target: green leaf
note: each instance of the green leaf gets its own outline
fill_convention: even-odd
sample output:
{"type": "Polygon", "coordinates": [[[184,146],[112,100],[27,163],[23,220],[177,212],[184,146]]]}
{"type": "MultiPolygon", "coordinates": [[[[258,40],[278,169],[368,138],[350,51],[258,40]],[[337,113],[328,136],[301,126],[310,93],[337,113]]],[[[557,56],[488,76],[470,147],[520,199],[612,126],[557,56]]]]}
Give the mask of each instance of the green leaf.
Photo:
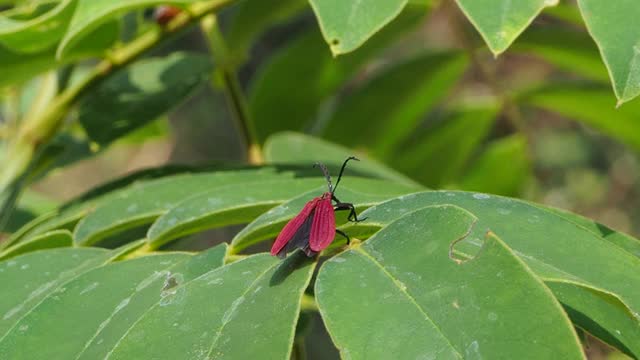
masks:
{"type": "Polygon", "coordinates": [[[409,0],[392,0],[388,1],[366,0],[351,2],[336,0],[309,0],[316,15],[325,40],[330,45],[331,51],[334,55],[343,54],[354,50],[360,46],[368,39],[399,15],[402,10],[407,4],[409,0]]]}
{"type": "Polygon", "coordinates": [[[214,191],[230,184],[243,184],[247,186],[267,180],[284,179],[293,177],[291,173],[276,173],[272,167],[262,169],[250,169],[209,173],[180,175],[164,178],[135,185],[125,191],[118,192],[106,199],[102,199],[100,203],[94,210],[81,220],[74,230],[74,241],[84,246],[95,243],[110,235],[150,223],[158,217],[183,200],[200,193],[214,191]]]}
{"type": "Polygon", "coordinates": [[[627,234],[614,230],[593,220],[565,210],[544,206],[542,208],[579,225],[591,231],[597,235],[617,245],[635,256],[640,257],[640,241],[627,234]]]}
{"type": "Polygon", "coordinates": [[[418,124],[426,113],[436,105],[451,89],[456,84],[467,68],[468,60],[464,54],[456,52],[424,54],[385,70],[379,75],[373,78],[359,88],[353,90],[353,94],[339,103],[324,132],[325,136],[330,140],[343,143],[353,147],[369,147],[379,156],[388,158],[391,150],[410,134],[415,131],[418,124]]]}
{"type": "Polygon", "coordinates": [[[640,101],[631,102],[624,107],[616,109],[612,106],[614,98],[607,89],[600,87],[587,87],[576,84],[563,84],[543,87],[525,94],[521,100],[530,105],[557,113],[590,126],[636,149],[640,149],[640,122],[638,122],[637,115],[640,111],[640,101]]]}
{"type": "Polygon", "coordinates": [[[528,152],[527,139],[521,135],[512,135],[490,142],[479,157],[472,162],[469,168],[455,186],[461,189],[504,195],[517,195],[521,193],[526,183],[532,175],[531,161],[528,152]]]}
{"type": "Polygon", "coordinates": [[[481,359],[511,358],[514,354],[524,354],[531,359],[561,358],[566,359],[584,359],[580,344],[567,317],[553,295],[505,243],[492,233],[487,234],[482,250],[471,260],[460,264],[448,257],[450,243],[466,236],[477,221],[472,214],[456,206],[433,206],[408,214],[389,224],[365,243],[345,252],[325,263],[320,272],[315,288],[317,301],[325,323],[343,357],[353,359],[387,359],[391,353],[394,358],[481,359]]]}
{"type": "Polygon", "coordinates": [[[72,234],[66,230],[56,230],[54,231],[48,232],[32,238],[27,241],[21,242],[0,252],[0,260],[6,259],[29,252],[38,250],[62,247],[71,247],[73,244],[72,234]]]}
{"type": "MultiPolygon", "coordinates": [[[[277,235],[287,221],[294,217],[309,200],[327,191],[326,186],[319,186],[317,189],[304,194],[273,208],[257,218],[236,235],[232,241],[230,252],[236,253],[255,243],[271,238],[277,235]]],[[[353,177],[345,177],[341,182],[336,196],[342,201],[352,203],[359,211],[393,197],[418,190],[418,187],[413,187],[391,182],[353,177]]],[[[347,221],[347,214],[339,212],[336,217],[336,224],[340,225],[347,221]]]]}
{"type": "Polygon", "coordinates": [[[76,0],[75,10],[64,35],[58,46],[56,53],[56,58],[61,59],[66,58],[71,48],[73,47],[92,31],[101,25],[118,18],[126,11],[147,6],[171,4],[186,4],[194,2],[196,0],[173,0],[169,1],[155,0],[116,0],[106,1],[84,0],[76,0]]]}
{"type": "Polygon", "coordinates": [[[123,336],[148,312],[150,307],[159,302],[162,304],[176,294],[179,287],[191,280],[211,270],[221,266],[225,251],[225,246],[219,246],[195,256],[184,254],[164,254],[123,261],[96,268],[83,274],[68,282],[44,299],[18,322],[13,328],[0,342],[0,355],[4,358],[26,358],[24,349],[28,349],[28,359],[90,359],[105,358],[118,344],[123,336]]]}
{"type": "Polygon", "coordinates": [[[439,123],[429,128],[420,136],[418,143],[409,145],[406,150],[397,155],[394,162],[397,167],[407,173],[412,174],[428,186],[433,187],[439,187],[456,180],[474,152],[489,132],[497,119],[498,107],[496,105],[481,107],[467,107],[449,114],[439,123]]]}
{"type": "Polygon", "coordinates": [[[17,20],[4,16],[0,16],[0,44],[13,51],[20,53],[34,53],[49,49],[56,44],[63,37],[67,26],[74,12],[76,0],[62,0],[51,9],[43,14],[34,18],[26,20],[17,20]]]}
{"type": "Polygon", "coordinates": [[[11,331],[20,330],[17,326],[18,322],[27,315],[47,297],[53,294],[70,281],[88,271],[111,261],[131,248],[118,249],[111,251],[92,248],[63,248],[36,252],[19,256],[0,263],[0,282],[11,292],[6,292],[0,299],[0,344],[11,331]]]}
{"type": "Polygon", "coordinates": [[[66,51],[65,59],[56,59],[63,62],[76,59],[93,56],[104,56],[112,45],[119,40],[121,26],[120,25],[119,19],[114,19],[101,24],[97,27],[93,29],[66,51]]]}
{"type": "Polygon", "coordinates": [[[122,138],[118,139],[118,144],[129,145],[141,145],[146,141],[166,139],[169,137],[171,130],[171,126],[169,122],[168,116],[160,116],[160,117],[133,131],[122,138]]]}
{"type": "Polygon", "coordinates": [[[34,215],[29,212],[27,215],[31,219],[21,227],[19,229],[13,230],[10,236],[2,242],[0,244],[0,250],[4,249],[20,241],[24,238],[39,225],[46,222],[50,219],[55,216],[56,212],[52,211],[53,212],[46,213],[40,216],[33,218],[31,217],[34,215]]]}
{"type": "Polygon", "coordinates": [[[545,7],[556,5],[559,0],[523,0],[519,1],[505,0],[457,0],[459,7],[478,31],[489,47],[492,52],[497,55],[505,51],[514,41],[529,25],[534,19],[545,7]]]}
{"type": "Polygon", "coordinates": [[[2,225],[0,229],[0,233],[4,233],[9,234],[13,233],[17,231],[22,227],[34,219],[36,215],[30,211],[22,208],[14,208],[9,215],[6,221],[2,225]]]}
{"type": "Polygon", "coordinates": [[[637,20],[640,16],[640,8],[635,0],[619,0],[613,4],[596,0],[578,0],[578,4],[588,29],[597,44],[609,73],[619,105],[632,99],[640,94],[640,29],[637,25],[637,20]]]}
{"type": "Polygon", "coordinates": [[[119,24],[116,22],[109,22],[99,27],[89,34],[81,41],[68,51],[68,55],[61,61],[56,60],[55,55],[55,47],[51,47],[38,52],[28,53],[21,53],[7,49],[0,44],[0,88],[10,85],[23,83],[37,75],[47,71],[75,61],[79,61],[88,57],[104,55],[105,51],[117,38],[119,34],[119,24]]]}
{"type": "Polygon", "coordinates": [[[301,296],[311,277],[315,263],[299,253],[282,262],[266,254],[253,256],[207,273],[194,280],[173,288],[172,292],[154,305],[127,332],[110,354],[110,359],[155,358],[177,359],[184,358],[249,359],[288,359],[290,356],[295,328],[300,308],[301,296]]]}
{"type": "Polygon", "coordinates": [[[55,68],[61,64],[56,63],[54,59],[54,48],[37,53],[31,54],[21,54],[7,49],[0,44],[0,88],[10,85],[22,83],[39,74],[51,69],[55,68]]]}
{"type": "MultiPolygon", "coordinates": [[[[472,256],[478,252],[486,232],[491,231],[499,235],[516,254],[544,281],[563,281],[590,288],[612,295],[619,300],[610,306],[616,307],[622,304],[627,308],[628,319],[640,329],[640,294],[636,291],[640,286],[640,278],[633,275],[640,271],[640,258],[626,251],[614,242],[600,236],[595,232],[535,205],[513,199],[477,193],[440,191],[413,194],[388,201],[366,211],[360,215],[368,218],[366,222],[343,228],[346,233],[353,234],[359,231],[365,236],[391,223],[405,214],[428,206],[452,204],[472,212],[478,219],[470,234],[456,246],[456,252],[464,256],[472,256]],[[606,271],[593,271],[594,268],[608,269],[606,271]]],[[[581,308],[585,316],[597,319],[601,311],[598,307],[590,308],[582,303],[574,304],[572,300],[583,301],[575,297],[563,298],[563,305],[570,308],[581,308]]],[[[610,332],[615,332],[616,327],[607,329],[610,332]]],[[[604,322],[597,326],[606,326],[604,322]]]]}
{"type": "Polygon", "coordinates": [[[101,145],[105,145],[122,136],[156,119],[174,107],[178,105],[199,85],[203,84],[209,76],[212,66],[207,56],[184,53],[174,53],[167,57],[146,59],[130,66],[109,79],[81,100],[78,118],[90,138],[101,145]]]}
{"type": "Polygon", "coordinates": [[[96,187],[86,193],[64,205],[56,212],[44,214],[26,225],[19,231],[15,233],[5,242],[1,245],[10,245],[49,231],[62,228],[72,229],[75,224],[102,201],[106,201],[111,197],[117,196],[115,192],[125,188],[133,183],[173,174],[180,172],[184,172],[194,169],[183,166],[162,166],[164,167],[146,169],[134,172],[128,175],[96,187]]]}
{"type": "Polygon", "coordinates": [[[281,131],[304,129],[316,117],[321,104],[330,97],[351,78],[362,65],[388,45],[401,34],[414,27],[426,16],[425,6],[408,6],[399,17],[356,52],[337,59],[332,57],[320,35],[315,29],[300,36],[285,48],[273,56],[259,71],[252,82],[249,97],[249,107],[255,122],[258,137],[262,141],[272,134],[281,131]],[[291,91],[298,86],[303,86],[304,91],[291,91]],[[283,99],[286,99],[286,106],[273,104],[282,104],[283,99]]]}
{"type": "Polygon", "coordinates": [[[543,27],[530,27],[513,45],[511,50],[517,52],[524,52],[528,55],[532,55],[543,59],[565,71],[578,74],[587,78],[606,83],[609,79],[607,71],[592,40],[586,32],[574,30],[565,26],[555,26],[547,24],[543,27]]]}
{"type": "Polygon", "coordinates": [[[150,248],[155,249],[171,240],[190,234],[212,228],[235,224],[240,224],[249,222],[271,208],[312,189],[323,183],[324,179],[319,177],[314,179],[294,179],[265,181],[248,184],[232,184],[201,193],[178,203],[156,220],[149,230],[147,236],[150,248]]]}
{"type": "Polygon", "coordinates": [[[419,186],[417,183],[404,175],[362,154],[354,154],[354,150],[330,143],[318,138],[291,132],[283,132],[272,136],[265,142],[264,149],[265,159],[271,163],[312,164],[316,162],[322,162],[329,166],[331,165],[340,166],[345,159],[350,156],[357,155],[360,160],[359,162],[349,162],[349,168],[354,170],[361,174],[382,178],[410,186],[419,186]]]}
{"type": "MultiPolygon", "coordinates": [[[[9,233],[15,232],[38,216],[51,211],[58,205],[52,200],[32,191],[27,190],[22,193],[15,208],[10,215],[9,218],[2,231],[9,233]]],[[[4,247],[5,243],[4,241],[0,248],[4,247]]]]}
{"type": "Polygon", "coordinates": [[[306,0],[273,0],[269,1],[253,0],[244,0],[238,4],[234,12],[228,32],[227,39],[228,43],[234,46],[230,49],[231,57],[239,63],[244,61],[248,57],[248,53],[255,40],[266,30],[275,25],[285,22],[307,8],[308,4],[306,0]]]}
{"type": "Polygon", "coordinates": [[[546,281],[546,283],[561,302],[572,305],[564,307],[573,322],[582,329],[587,329],[596,337],[631,356],[636,358],[640,357],[640,338],[639,323],[629,312],[628,308],[613,295],[591,288],[567,282],[546,281]]]}

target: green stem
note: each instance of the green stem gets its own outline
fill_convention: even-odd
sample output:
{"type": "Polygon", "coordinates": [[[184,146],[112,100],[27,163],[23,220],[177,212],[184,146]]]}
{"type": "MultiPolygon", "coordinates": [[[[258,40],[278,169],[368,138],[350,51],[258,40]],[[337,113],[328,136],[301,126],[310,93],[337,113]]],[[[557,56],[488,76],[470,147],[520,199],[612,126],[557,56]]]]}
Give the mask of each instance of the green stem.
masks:
{"type": "Polygon", "coordinates": [[[211,51],[216,61],[216,68],[213,79],[218,78],[221,80],[225,94],[238,128],[248,149],[248,159],[251,164],[263,164],[263,158],[256,130],[248,108],[246,99],[239,82],[237,75],[237,70],[229,54],[228,47],[221,31],[220,30],[216,16],[212,14],[203,18],[201,22],[201,26],[207,37],[211,51]]]}
{"type": "Polygon", "coordinates": [[[20,180],[24,175],[35,156],[53,138],[63,125],[64,120],[70,109],[82,95],[108,78],[116,71],[132,62],[145,52],[161,42],[178,34],[203,17],[233,2],[235,0],[209,0],[196,3],[192,5],[164,27],[155,29],[144,34],[129,44],[115,51],[107,58],[102,60],[82,82],[69,87],[54,98],[45,112],[33,117],[24,119],[14,138],[8,146],[3,166],[0,172],[0,194],[20,180]]]}
{"type": "Polygon", "coordinates": [[[240,255],[228,253],[227,254],[225,257],[225,261],[224,262],[225,264],[229,264],[243,259],[247,257],[247,255],[240,255]]]}
{"type": "Polygon", "coordinates": [[[19,121],[20,116],[19,112],[20,108],[20,102],[19,93],[18,88],[12,87],[6,90],[5,99],[5,107],[4,111],[5,121],[2,125],[1,123],[3,133],[0,139],[5,140],[9,139],[11,135],[15,134],[19,121]]]}
{"type": "Polygon", "coordinates": [[[319,309],[315,299],[313,296],[307,294],[303,294],[301,301],[301,311],[319,311],[319,309]]]}

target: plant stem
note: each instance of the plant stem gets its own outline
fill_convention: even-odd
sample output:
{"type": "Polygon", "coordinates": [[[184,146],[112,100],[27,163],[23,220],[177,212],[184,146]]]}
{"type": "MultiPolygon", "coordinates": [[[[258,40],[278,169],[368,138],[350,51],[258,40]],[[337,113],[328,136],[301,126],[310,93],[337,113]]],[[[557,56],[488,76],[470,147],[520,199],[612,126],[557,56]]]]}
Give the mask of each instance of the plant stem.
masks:
{"type": "Polygon", "coordinates": [[[304,293],[301,299],[301,311],[319,311],[319,309],[314,297],[312,296],[304,293]]]}
{"type": "Polygon", "coordinates": [[[14,134],[19,122],[20,114],[19,115],[20,107],[20,101],[18,88],[11,87],[6,90],[6,94],[4,96],[5,100],[4,117],[4,122],[0,122],[0,126],[2,126],[3,133],[0,137],[0,140],[5,140],[9,139],[10,135],[14,134]]]}
{"type": "Polygon", "coordinates": [[[132,62],[145,52],[165,40],[180,33],[208,14],[212,13],[233,2],[235,0],[209,0],[193,4],[164,27],[155,29],[146,33],[122,48],[114,51],[109,57],[101,60],[84,81],[69,87],[54,98],[46,111],[30,118],[25,118],[12,141],[8,145],[7,152],[2,169],[0,171],[0,195],[23,177],[34,158],[56,134],[64,123],[65,118],[70,109],[82,95],[108,78],[116,71],[132,62]]]}
{"type": "Polygon", "coordinates": [[[247,257],[247,255],[240,255],[228,253],[225,257],[225,264],[229,264],[243,259],[247,257]]]}
{"type": "Polygon", "coordinates": [[[264,163],[263,156],[255,127],[248,108],[246,99],[239,82],[237,75],[237,70],[230,56],[227,44],[219,27],[217,19],[213,13],[201,19],[201,26],[203,31],[206,35],[209,43],[210,49],[216,61],[216,67],[213,78],[221,80],[226,97],[239,130],[247,147],[248,157],[249,164],[260,164],[264,163]]]}

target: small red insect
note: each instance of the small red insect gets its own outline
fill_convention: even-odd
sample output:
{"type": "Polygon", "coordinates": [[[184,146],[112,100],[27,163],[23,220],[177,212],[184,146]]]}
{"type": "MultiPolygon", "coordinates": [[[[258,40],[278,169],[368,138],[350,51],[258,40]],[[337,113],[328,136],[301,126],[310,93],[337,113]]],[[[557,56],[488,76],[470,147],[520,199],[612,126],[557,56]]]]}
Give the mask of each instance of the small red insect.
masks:
{"type": "Polygon", "coordinates": [[[163,26],[170,22],[174,18],[182,11],[180,8],[174,6],[164,5],[156,7],[153,14],[153,18],[156,23],[163,26]]]}
{"type": "Polygon", "coordinates": [[[271,249],[271,255],[276,255],[281,258],[286,257],[286,253],[299,247],[310,258],[329,246],[337,233],[345,237],[348,245],[350,240],[347,234],[336,228],[335,221],[335,211],[350,210],[348,221],[360,222],[367,219],[358,219],[354,204],[341,202],[334,194],[347,164],[351,160],[360,160],[352,156],[344,161],[337,180],[335,186],[332,186],[331,179],[327,167],[317,162],[315,166],[319,166],[327,180],[329,191],[313,199],[306,204],[298,215],[288,222],[276,239],[271,249]],[[331,202],[335,200],[335,206],[331,202]]]}

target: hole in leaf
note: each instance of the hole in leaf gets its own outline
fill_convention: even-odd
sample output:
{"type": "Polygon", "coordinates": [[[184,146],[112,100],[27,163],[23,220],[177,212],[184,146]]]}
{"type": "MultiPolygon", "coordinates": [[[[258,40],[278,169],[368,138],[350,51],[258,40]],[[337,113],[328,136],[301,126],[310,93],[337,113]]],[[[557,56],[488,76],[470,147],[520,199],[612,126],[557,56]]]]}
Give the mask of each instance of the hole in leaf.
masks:
{"type": "Polygon", "coordinates": [[[449,250],[448,254],[450,259],[458,264],[461,264],[466,261],[471,260],[469,258],[464,256],[460,256],[460,254],[456,254],[454,247],[460,242],[466,239],[471,233],[477,222],[477,219],[474,219],[473,223],[469,227],[467,231],[461,236],[451,242],[449,246],[449,250]]]}

